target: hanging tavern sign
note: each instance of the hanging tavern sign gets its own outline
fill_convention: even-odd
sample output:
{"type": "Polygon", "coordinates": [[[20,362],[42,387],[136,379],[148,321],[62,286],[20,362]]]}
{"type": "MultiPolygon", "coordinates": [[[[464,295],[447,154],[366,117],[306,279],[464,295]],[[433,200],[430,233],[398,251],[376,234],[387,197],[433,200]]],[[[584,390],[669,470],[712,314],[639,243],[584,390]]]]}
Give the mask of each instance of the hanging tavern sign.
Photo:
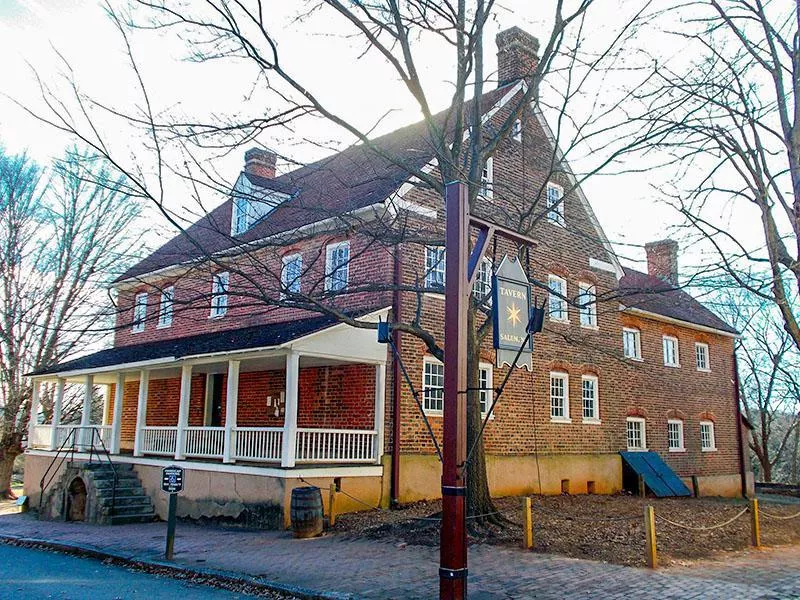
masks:
{"type": "Polygon", "coordinates": [[[531,371],[531,359],[533,347],[532,337],[528,333],[531,299],[531,290],[530,285],[518,259],[506,255],[492,277],[494,337],[494,347],[496,351],[496,367],[504,365],[524,367],[531,371]],[[523,347],[515,365],[511,363],[523,347]]]}

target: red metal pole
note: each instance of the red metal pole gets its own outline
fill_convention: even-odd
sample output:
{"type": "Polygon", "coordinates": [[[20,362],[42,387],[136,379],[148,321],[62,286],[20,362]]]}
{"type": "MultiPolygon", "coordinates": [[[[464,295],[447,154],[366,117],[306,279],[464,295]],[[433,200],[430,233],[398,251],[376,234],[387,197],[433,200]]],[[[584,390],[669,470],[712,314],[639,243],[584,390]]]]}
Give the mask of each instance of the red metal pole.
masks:
{"type": "Polygon", "coordinates": [[[442,521],[440,544],[440,600],[461,600],[467,597],[467,541],[465,524],[466,510],[466,490],[463,467],[466,457],[466,448],[467,328],[467,314],[469,298],[468,270],[469,211],[467,187],[456,181],[447,185],[445,195],[446,217],[445,314],[443,438],[442,521]]]}

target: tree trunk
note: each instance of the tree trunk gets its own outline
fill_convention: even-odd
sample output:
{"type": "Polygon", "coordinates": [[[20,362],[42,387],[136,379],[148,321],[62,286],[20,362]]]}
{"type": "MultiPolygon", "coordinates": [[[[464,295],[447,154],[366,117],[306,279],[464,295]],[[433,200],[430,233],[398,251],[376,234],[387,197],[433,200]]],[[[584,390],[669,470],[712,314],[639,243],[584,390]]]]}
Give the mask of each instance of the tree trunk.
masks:
{"type": "Polygon", "coordinates": [[[796,485],[798,484],[798,452],[800,449],[800,425],[796,425],[794,430],[793,443],[791,467],[791,482],[796,485]]]}
{"type": "Polygon", "coordinates": [[[11,489],[11,481],[13,472],[13,468],[16,457],[21,454],[21,449],[17,444],[13,444],[0,450],[0,499],[14,499],[16,498],[11,489]]]}
{"type": "Polygon", "coordinates": [[[483,437],[478,437],[481,429],[483,418],[480,407],[479,380],[478,374],[480,359],[480,345],[477,339],[475,328],[474,310],[470,309],[468,317],[468,341],[467,364],[468,373],[467,416],[467,430],[468,452],[472,452],[468,464],[466,481],[467,493],[467,515],[477,517],[470,520],[470,527],[487,522],[498,523],[502,520],[495,518],[496,509],[492,501],[489,490],[484,448],[483,437]]]}

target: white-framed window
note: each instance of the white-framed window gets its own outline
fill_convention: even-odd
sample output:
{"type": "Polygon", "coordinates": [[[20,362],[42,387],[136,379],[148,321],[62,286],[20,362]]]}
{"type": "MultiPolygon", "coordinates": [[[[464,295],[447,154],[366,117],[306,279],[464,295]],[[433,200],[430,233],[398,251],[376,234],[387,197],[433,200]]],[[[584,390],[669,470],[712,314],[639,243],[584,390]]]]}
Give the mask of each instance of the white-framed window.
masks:
{"type": "Polygon", "coordinates": [[[709,350],[709,344],[697,342],[695,345],[696,365],[697,371],[710,371],[709,350]]]}
{"type": "Polygon", "coordinates": [[[565,225],[565,215],[563,197],[563,187],[553,183],[548,183],[546,187],[547,217],[548,222],[564,227],[565,225]]]}
{"type": "Polygon", "coordinates": [[[445,283],[445,248],[442,246],[425,246],[425,288],[444,289],[445,283]]]}
{"type": "Polygon", "coordinates": [[[512,137],[514,141],[521,142],[522,140],[522,134],[523,130],[522,123],[521,119],[516,119],[513,125],[512,130],[512,137]]]}
{"type": "Polygon", "coordinates": [[[484,416],[488,412],[493,400],[493,369],[490,363],[481,362],[479,365],[478,378],[479,386],[479,397],[481,412],[484,416]]]}
{"type": "Polygon", "coordinates": [[[493,196],[493,157],[488,157],[482,170],[480,183],[479,196],[490,200],[493,196]]]}
{"type": "Polygon", "coordinates": [[[582,375],[582,396],[583,422],[600,422],[598,389],[598,378],[593,375],[582,375]]]}
{"type": "Polygon", "coordinates": [[[584,327],[595,328],[597,327],[596,287],[590,283],[578,283],[579,294],[578,298],[580,321],[580,325],[584,327]]]}
{"type": "Polygon", "coordinates": [[[640,330],[633,328],[623,328],[623,349],[624,357],[636,360],[642,360],[641,349],[641,335],[640,330]]]}
{"type": "Polygon", "coordinates": [[[712,421],[700,421],[700,430],[701,450],[705,452],[716,451],[714,424],[712,421]]]}
{"type": "Polygon", "coordinates": [[[477,301],[483,300],[487,306],[491,306],[492,300],[491,296],[492,286],[492,280],[493,268],[491,259],[487,257],[483,257],[478,267],[478,271],[473,286],[473,295],[477,301]]]}
{"type": "Polygon", "coordinates": [[[647,448],[646,441],[646,428],[645,419],[640,417],[627,417],[626,426],[627,447],[629,451],[644,450],[647,448]]]}
{"type": "Polygon", "coordinates": [[[682,420],[678,419],[669,419],[667,423],[668,429],[668,450],[671,452],[681,452],[685,451],[684,440],[684,424],[682,420]]]}
{"type": "Polygon", "coordinates": [[[423,403],[423,408],[426,412],[439,413],[443,412],[444,384],[444,367],[442,363],[433,357],[424,357],[423,362],[423,385],[422,389],[423,403]]]}
{"type": "Polygon", "coordinates": [[[281,294],[281,298],[285,298],[290,293],[299,293],[301,288],[301,277],[303,265],[301,253],[294,253],[282,257],[281,284],[282,289],[281,294]]]}
{"type": "Polygon", "coordinates": [[[551,421],[562,422],[570,422],[569,411],[569,377],[567,373],[561,372],[550,372],[550,403],[551,421]]]}
{"type": "Polygon", "coordinates": [[[551,320],[562,321],[566,322],[568,320],[567,303],[565,299],[567,291],[566,280],[558,276],[552,274],[548,276],[548,285],[551,292],[549,295],[548,307],[549,316],[551,320]]]}
{"type": "Polygon", "coordinates": [[[134,333],[142,332],[145,328],[146,314],[147,310],[148,294],[144,292],[142,293],[136,294],[134,302],[132,327],[131,331],[134,333]]]}
{"type": "Polygon", "coordinates": [[[274,199],[267,197],[259,198],[252,195],[248,195],[245,190],[234,197],[232,209],[231,230],[232,235],[239,235],[247,231],[264,217],[271,212],[278,202],[274,199]]]}
{"type": "Polygon", "coordinates": [[[347,287],[349,278],[350,247],[349,241],[338,242],[340,243],[329,244],[326,248],[326,266],[325,291],[338,291],[343,290],[347,287]]]}
{"type": "Polygon", "coordinates": [[[212,277],[212,287],[211,310],[210,317],[215,318],[221,317],[226,314],[228,305],[229,273],[226,272],[215,273],[212,277]]]}
{"type": "Polygon", "coordinates": [[[680,367],[679,358],[679,351],[678,340],[676,337],[664,335],[663,338],[663,344],[664,366],[677,367],[680,367]]]}
{"type": "Polygon", "coordinates": [[[172,324],[174,308],[174,286],[168,286],[162,290],[160,299],[159,310],[158,327],[170,327],[172,324]]]}

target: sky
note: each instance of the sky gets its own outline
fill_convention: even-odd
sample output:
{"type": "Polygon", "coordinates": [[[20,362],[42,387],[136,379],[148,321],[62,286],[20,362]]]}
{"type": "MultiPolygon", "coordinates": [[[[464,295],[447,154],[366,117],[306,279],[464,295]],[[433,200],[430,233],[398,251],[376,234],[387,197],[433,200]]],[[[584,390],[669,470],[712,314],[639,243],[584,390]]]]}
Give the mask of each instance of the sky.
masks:
{"type": "MultiPolygon", "coordinates": [[[[129,112],[141,109],[142,102],[120,37],[99,3],[92,0],[0,0],[0,106],[0,143],[10,152],[26,151],[43,164],[60,155],[71,139],[29,115],[22,106],[36,112],[44,111],[34,71],[47,87],[64,93],[64,56],[83,90],[107,106],[129,112]]],[[[342,40],[335,25],[312,16],[298,25],[290,20],[297,4],[289,2],[268,3],[276,21],[286,23],[278,32],[281,54],[292,69],[337,111],[366,129],[378,123],[377,133],[419,120],[419,113],[395,77],[390,76],[375,54],[361,55],[362,48],[342,40]]],[[[155,110],[207,118],[215,114],[247,114],[257,102],[251,97],[253,74],[248,65],[220,62],[199,64],[186,61],[186,46],[178,39],[141,31],[130,39],[155,110]]],[[[654,200],[652,172],[594,176],[582,185],[605,231],[627,263],[644,259],[643,243],[666,237],[681,218],[671,209],[654,200]]],[[[330,151],[307,144],[304,138],[313,137],[327,147],[351,143],[352,137],[321,119],[306,119],[298,122],[293,130],[259,138],[260,142],[302,162],[317,158],[330,151]]],[[[516,25],[538,36],[549,33],[547,18],[540,13],[541,3],[508,1],[490,26],[489,42],[493,40],[494,32],[516,25]]],[[[120,127],[107,113],[97,112],[109,145],[148,175],[155,170],[138,138],[120,127]]],[[[422,77],[428,84],[434,108],[444,107],[449,101],[448,62],[433,51],[423,65],[422,77]]],[[[173,212],[191,222],[198,212],[177,184],[167,190],[164,202],[173,212]]],[[[234,181],[242,165],[244,146],[241,151],[216,158],[213,165],[221,176],[234,181]]],[[[599,2],[593,36],[601,36],[604,23],[611,26],[618,14],[613,2],[599,2]]]]}

